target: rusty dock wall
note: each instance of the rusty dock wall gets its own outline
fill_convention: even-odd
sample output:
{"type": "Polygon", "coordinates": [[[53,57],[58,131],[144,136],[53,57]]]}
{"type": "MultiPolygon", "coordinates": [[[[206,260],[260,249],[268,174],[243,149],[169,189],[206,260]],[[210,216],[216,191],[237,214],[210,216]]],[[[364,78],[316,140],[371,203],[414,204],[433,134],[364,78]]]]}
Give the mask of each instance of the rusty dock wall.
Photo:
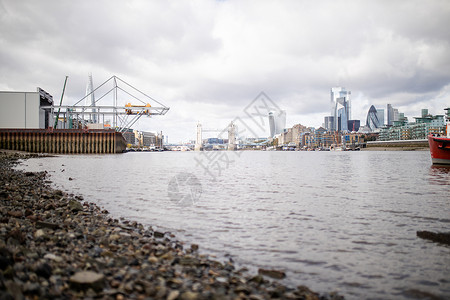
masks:
{"type": "Polygon", "coordinates": [[[413,148],[411,149],[418,148],[429,148],[428,140],[426,139],[423,139],[419,140],[402,140],[380,141],[368,141],[367,144],[367,148],[379,148],[394,149],[399,148],[397,149],[405,148],[403,149],[413,148]]]}
{"type": "Polygon", "coordinates": [[[60,129],[0,129],[0,149],[14,150],[41,153],[70,154],[92,154],[121,153],[126,150],[126,142],[121,133],[117,132],[112,129],[102,130],[60,129]]]}

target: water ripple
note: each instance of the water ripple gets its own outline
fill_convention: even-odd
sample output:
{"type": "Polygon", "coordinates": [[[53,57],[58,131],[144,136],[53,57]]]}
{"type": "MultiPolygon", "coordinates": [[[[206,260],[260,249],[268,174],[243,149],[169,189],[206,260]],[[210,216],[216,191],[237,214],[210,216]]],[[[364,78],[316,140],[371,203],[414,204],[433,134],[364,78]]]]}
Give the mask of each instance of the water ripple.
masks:
{"type": "Polygon", "coordinates": [[[123,155],[96,155],[62,156],[27,161],[27,170],[49,171],[54,185],[76,192],[104,207],[115,217],[129,217],[165,231],[176,232],[179,238],[200,244],[200,248],[225,259],[228,253],[239,264],[245,264],[251,269],[265,267],[285,270],[288,275],[285,282],[294,286],[302,284],[318,291],[338,290],[349,299],[369,299],[450,298],[450,284],[448,276],[450,249],[416,238],[416,230],[448,231],[449,220],[450,168],[431,168],[429,152],[332,152],[326,153],[304,152],[266,152],[248,151],[235,158],[235,163],[214,182],[203,169],[197,169],[195,159],[201,157],[201,153],[131,153],[123,155]],[[194,205],[180,207],[168,197],[167,188],[171,178],[182,172],[194,172],[201,183],[203,193],[194,205]],[[64,177],[59,176],[62,163],[65,169],[64,177]],[[66,180],[69,176],[77,180],[66,180]]]}

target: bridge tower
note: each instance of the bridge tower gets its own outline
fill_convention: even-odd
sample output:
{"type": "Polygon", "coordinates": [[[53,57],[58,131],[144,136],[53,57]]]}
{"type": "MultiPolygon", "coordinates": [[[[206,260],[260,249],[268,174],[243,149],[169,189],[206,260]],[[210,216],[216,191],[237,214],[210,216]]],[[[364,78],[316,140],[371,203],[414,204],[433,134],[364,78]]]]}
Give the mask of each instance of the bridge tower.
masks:
{"type": "Polygon", "coordinates": [[[202,126],[199,122],[197,125],[197,134],[195,148],[194,150],[197,151],[201,151],[203,150],[202,137],[202,126]]]}
{"type": "Polygon", "coordinates": [[[228,150],[233,151],[237,150],[236,149],[236,125],[232,122],[231,122],[228,128],[228,150]]]}

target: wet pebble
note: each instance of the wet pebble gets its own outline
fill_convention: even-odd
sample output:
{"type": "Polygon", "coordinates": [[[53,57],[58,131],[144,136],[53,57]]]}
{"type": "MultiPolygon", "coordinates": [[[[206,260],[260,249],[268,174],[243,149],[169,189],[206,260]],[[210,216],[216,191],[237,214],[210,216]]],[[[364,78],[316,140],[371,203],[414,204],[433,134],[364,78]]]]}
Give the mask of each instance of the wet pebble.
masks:
{"type": "MultiPolygon", "coordinates": [[[[49,187],[50,181],[46,173],[21,172],[11,168],[20,159],[39,156],[35,155],[0,152],[0,299],[43,298],[69,299],[80,298],[124,299],[183,299],[187,300],[206,299],[318,299],[318,295],[307,288],[290,288],[263,278],[281,279],[285,277],[284,271],[260,269],[257,275],[249,274],[246,269],[237,270],[230,258],[225,262],[215,261],[200,253],[198,245],[193,243],[184,250],[183,243],[176,240],[173,234],[153,230],[133,221],[114,219],[103,209],[81,196],[72,195],[49,187]]],[[[339,299],[334,292],[319,299],[339,299]]]]}

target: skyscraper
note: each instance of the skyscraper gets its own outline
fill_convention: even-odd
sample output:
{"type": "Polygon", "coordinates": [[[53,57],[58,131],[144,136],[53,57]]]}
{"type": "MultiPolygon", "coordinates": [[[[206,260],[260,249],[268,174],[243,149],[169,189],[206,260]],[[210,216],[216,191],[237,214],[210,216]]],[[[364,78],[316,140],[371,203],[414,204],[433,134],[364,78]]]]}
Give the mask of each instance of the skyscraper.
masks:
{"type": "MultiPolygon", "coordinates": [[[[89,74],[88,77],[88,81],[86,89],[85,106],[90,106],[94,107],[96,106],[96,102],[94,94],[93,83],[92,74],[89,74]]],[[[93,114],[90,117],[92,123],[97,123],[97,114],[93,114]]],[[[97,111],[97,110],[93,108],[93,109],[90,110],[94,113],[97,111]]]]}
{"type": "Polygon", "coordinates": [[[399,117],[400,117],[398,109],[394,108],[393,109],[393,121],[399,121],[399,117]]]}
{"type": "Polygon", "coordinates": [[[379,117],[378,117],[379,115],[377,109],[372,105],[369,110],[367,115],[366,122],[366,126],[370,128],[370,130],[374,131],[376,129],[381,127],[379,117]]]}
{"type": "Polygon", "coordinates": [[[375,109],[377,110],[377,114],[379,123],[379,127],[383,127],[385,125],[384,110],[384,109],[379,108],[375,109]]]}
{"type": "Polygon", "coordinates": [[[276,135],[277,134],[282,133],[284,129],[286,126],[286,111],[284,110],[280,110],[280,111],[273,113],[275,112],[269,112],[269,118],[270,136],[272,137],[276,135]]]}
{"type": "Polygon", "coordinates": [[[324,128],[328,131],[333,131],[334,129],[335,124],[334,117],[335,116],[326,116],[324,119],[324,128]]]}
{"type": "Polygon", "coordinates": [[[269,112],[269,117],[268,115],[269,121],[270,137],[273,137],[275,134],[275,123],[274,116],[273,112],[269,112]]]}
{"type": "Polygon", "coordinates": [[[331,89],[331,114],[334,118],[334,126],[329,130],[348,131],[348,122],[351,118],[351,105],[350,96],[351,92],[342,87],[335,87],[331,89]]]}
{"type": "Polygon", "coordinates": [[[387,104],[387,125],[391,126],[393,125],[394,117],[394,109],[391,104],[387,104]]]}

